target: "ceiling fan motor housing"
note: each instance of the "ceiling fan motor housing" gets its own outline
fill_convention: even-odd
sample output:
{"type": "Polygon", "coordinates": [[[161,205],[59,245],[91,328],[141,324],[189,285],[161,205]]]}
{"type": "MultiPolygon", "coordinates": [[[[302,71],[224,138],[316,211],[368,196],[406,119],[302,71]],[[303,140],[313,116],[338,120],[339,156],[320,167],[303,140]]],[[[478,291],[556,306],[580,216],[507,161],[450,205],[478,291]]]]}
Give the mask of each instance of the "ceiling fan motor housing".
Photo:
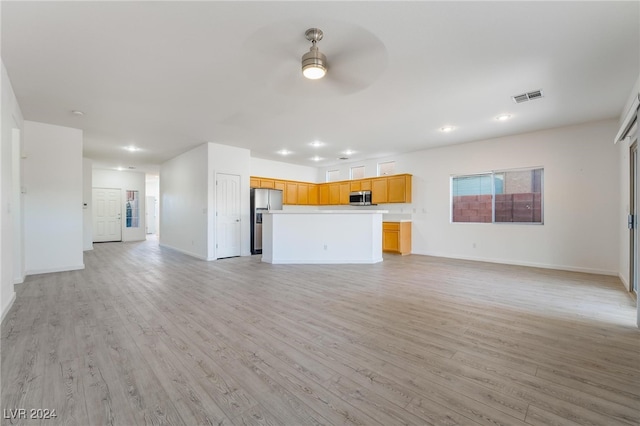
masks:
{"type": "Polygon", "coordinates": [[[316,45],[317,42],[323,38],[323,33],[320,29],[314,28],[306,30],[305,35],[308,40],[312,42],[312,45],[309,52],[305,53],[302,57],[302,71],[306,78],[315,79],[321,78],[326,74],[327,66],[326,56],[320,51],[316,45]]]}

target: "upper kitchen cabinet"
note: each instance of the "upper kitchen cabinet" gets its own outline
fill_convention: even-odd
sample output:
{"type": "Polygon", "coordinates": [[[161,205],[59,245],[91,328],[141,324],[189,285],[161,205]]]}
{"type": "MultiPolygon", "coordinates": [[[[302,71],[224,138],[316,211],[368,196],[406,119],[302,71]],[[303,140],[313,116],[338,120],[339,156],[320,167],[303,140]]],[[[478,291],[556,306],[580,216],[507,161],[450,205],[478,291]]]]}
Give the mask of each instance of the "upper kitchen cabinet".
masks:
{"type": "Polygon", "coordinates": [[[374,204],[397,203],[407,203],[411,202],[412,196],[412,175],[406,174],[396,175],[380,177],[371,179],[372,203],[374,204]]]}
{"type": "Polygon", "coordinates": [[[252,176],[249,183],[252,188],[261,188],[278,189],[283,191],[283,203],[291,205],[348,205],[350,191],[372,191],[372,204],[399,203],[409,203],[412,199],[412,175],[406,174],[388,176],[317,184],[313,183],[264,178],[252,176]]]}
{"type": "Polygon", "coordinates": [[[349,198],[351,190],[351,186],[350,182],[346,181],[348,182],[341,182],[339,188],[339,204],[343,204],[344,205],[349,204],[349,198]]]}
{"type": "Polygon", "coordinates": [[[263,188],[274,189],[275,182],[274,179],[255,177],[251,177],[250,180],[250,187],[253,188],[263,188]]]}
{"type": "Polygon", "coordinates": [[[328,185],[327,183],[329,190],[329,204],[332,205],[337,205],[341,204],[340,193],[340,184],[338,183],[329,183],[328,185]]]}
{"type": "Polygon", "coordinates": [[[329,188],[329,184],[322,184],[318,185],[319,198],[319,202],[317,202],[321,205],[326,205],[330,204],[329,188]]]}
{"type": "Polygon", "coordinates": [[[359,191],[371,190],[371,179],[360,179],[356,180],[352,180],[350,183],[350,189],[352,192],[359,191]]]}
{"type": "Polygon", "coordinates": [[[380,204],[387,203],[388,198],[387,179],[386,177],[376,178],[372,179],[371,189],[372,201],[373,204],[380,204]]]}
{"type": "Polygon", "coordinates": [[[295,182],[286,182],[285,185],[284,204],[294,205],[299,204],[298,195],[299,195],[298,190],[298,184],[295,182]]]}
{"type": "Polygon", "coordinates": [[[307,205],[311,204],[309,198],[309,187],[313,184],[299,183],[297,185],[297,196],[298,194],[297,204],[303,205],[307,205]]]}
{"type": "Polygon", "coordinates": [[[407,174],[402,175],[387,176],[387,183],[388,203],[410,203],[412,200],[412,176],[407,174]]]}
{"type": "Polygon", "coordinates": [[[316,184],[309,184],[309,189],[308,194],[309,204],[312,205],[318,205],[319,203],[319,190],[320,186],[316,184]]]}

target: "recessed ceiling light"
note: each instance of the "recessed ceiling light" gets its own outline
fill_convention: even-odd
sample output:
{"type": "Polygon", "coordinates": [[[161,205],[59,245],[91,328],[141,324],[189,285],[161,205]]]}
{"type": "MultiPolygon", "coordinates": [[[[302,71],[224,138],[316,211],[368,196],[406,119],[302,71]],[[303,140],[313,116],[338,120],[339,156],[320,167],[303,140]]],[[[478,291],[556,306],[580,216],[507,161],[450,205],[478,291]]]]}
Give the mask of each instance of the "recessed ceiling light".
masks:
{"type": "Polygon", "coordinates": [[[356,152],[350,149],[346,149],[348,150],[343,151],[343,155],[344,154],[347,156],[351,155],[355,153],[356,152]]]}
{"type": "Polygon", "coordinates": [[[318,156],[315,156],[310,159],[313,161],[321,161],[322,159],[322,158],[318,156]]]}
{"type": "Polygon", "coordinates": [[[453,126],[445,126],[440,128],[440,131],[443,132],[447,133],[452,131],[456,128],[453,126]]]}
{"type": "Polygon", "coordinates": [[[511,118],[511,114],[501,114],[496,117],[496,120],[500,121],[504,121],[509,119],[511,118]]]}
{"type": "Polygon", "coordinates": [[[121,171],[126,170],[122,167],[117,167],[116,169],[117,171],[121,171]]]}
{"type": "Polygon", "coordinates": [[[131,152],[135,152],[140,150],[141,149],[136,147],[132,145],[130,146],[128,146],[124,147],[124,149],[131,152]]]}
{"type": "Polygon", "coordinates": [[[316,140],[308,144],[311,146],[314,147],[320,147],[324,145],[324,143],[316,140]]]}
{"type": "Polygon", "coordinates": [[[282,149],[282,150],[277,151],[277,153],[284,156],[288,155],[292,153],[293,152],[286,149],[282,149]]]}
{"type": "Polygon", "coordinates": [[[79,116],[83,116],[84,114],[85,113],[79,110],[71,110],[72,114],[79,116]]]}

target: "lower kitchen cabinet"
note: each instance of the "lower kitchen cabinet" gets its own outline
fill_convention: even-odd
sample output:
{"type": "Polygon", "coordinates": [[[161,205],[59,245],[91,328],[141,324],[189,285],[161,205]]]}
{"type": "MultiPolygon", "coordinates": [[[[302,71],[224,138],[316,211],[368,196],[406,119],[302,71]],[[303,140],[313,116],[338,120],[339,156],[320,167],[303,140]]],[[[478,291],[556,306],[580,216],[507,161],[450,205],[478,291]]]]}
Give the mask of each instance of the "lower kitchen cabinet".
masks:
{"type": "Polygon", "coordinates": [[[411,222],[383,222],[383,252],[397,253],[403,255],[411,254],[411,222]]]}

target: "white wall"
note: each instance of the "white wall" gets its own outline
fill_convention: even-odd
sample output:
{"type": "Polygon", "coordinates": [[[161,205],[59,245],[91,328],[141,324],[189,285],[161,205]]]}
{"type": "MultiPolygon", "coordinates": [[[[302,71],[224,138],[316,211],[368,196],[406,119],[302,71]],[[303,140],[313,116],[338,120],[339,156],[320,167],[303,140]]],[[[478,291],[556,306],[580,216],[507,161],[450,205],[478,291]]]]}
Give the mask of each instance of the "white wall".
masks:
{"type": "MultiPolygon", "coordinates": [[[[412,232],[413,253],[420,254],[609,274],[618,275],[619,204],[618,149],[611,143],[617,130],[616,119],[421,151],[390,158],[396,161],[396,173],[413,173],[413,204],[377,206],[397,212],[411,212],[413,221],[412,232]],[[544,225],[506,224],[450,224],[450,176],[454,174],[466,174],[529,166],[543,166],[545,170],[544,181],[544,225]]],[[[379,160],[365,162],[367,175],[373,175],[374,166],[379,160]]],[[[328,167],[320,170],[319,176],[323,176],[328,167]]],[[[344,164],[346,170],[352,164],[344,164]]]]}
{"type": "Polygon", "coordinates": [[[249,184],[251,159],[249,150],[213,143],[206,143],[162,164],[160,170],[160,244],[205,260],[216,260],[216,223],[215,219],[216,203],[216,174],[221,173],[239,175],[241,184],[241,255],[250,255],[249,200],[249,184]]]}
{"type": "Polygon", "coordinates": [[[250,176],[266,177],[287,180],[293,180],[305,182],[317,182],[318,168],[298,165],[282,162],[252,157],[251,157],[250,162],[250,176]]]}
{"type": "Polygon", "coordinates": [[[24,282],[25,277],[23,240],[24,236],[24,224],[23,217],[24,205],[21,186],[22,186],[22,131],[21,129],[22,125],[18,125],[14,118],[12,133],[12,148],[11,153],[12,161],[11,166],[12,178],[11,183],[12,193],[12,197],[10,213],[12,217],[12,234],[11,238],[13,243],[12,253],[13,259],[13,281],[15,285],[24,282]]]}
{"type": "Polygon", "coordinates": [[[93,249],[93,219],[92,215],[93,210],[92,205],[92,160],[83,157],[83,250],[85,251],[93,249]]]}
{"type": "Polygon", "coordinates": [[[122,231],[122,241],[140,241],[146,239],[145,226],[145,194],[146,186],[144,172],[122,171],[103,169],[93,169],[92,174],[92,188],[107,188],[120,189],[122,202],[121,211],[125,213],[125,207],[127,202],[126,191],[139,191],[139,201],[140,227],[135,227],[127,228],[125,219],[121,221],[122,231]]]}
{"type": "Polygon", "coordinates": [[[14,129],[20,130],[24,127],[22,114],[16,98],[6,69],[3,63],[1,63],[1,78],[0,83],[1,91],[0,160],[0,174],[1,178],[0,191],[0,298],[1,319],[5,317],[15,299],[14,282],[18,276],[20,282],[25,270],[15,271],[16,263],[21,266],[23,257],[23,245],[18,244],[20,252],[16,253],[14,238],[20,243],[22,226],[21,205],[15,203],[16,199],[20,199],[20,195],[15,193],[15,187],[20,186],[20,182],[15,183],[16,175],[14,168],[15,159],[14,144],[14,129]]]}
{"type": "MultiPolygon", "coordinates": [[[[224,173],[240,176],[241,192],[241,256],[250,256],[250,184],[251,164],[250,151],[246,149],[212,143],[208,143],[209,173],[209,200],[208,211],[215,212],[216,208],[215,185],[215,173],[224,173]]],[[[208,238],[208,259],[212,260],[217,258],[215,247],[216,243],[215,213],[211,213],[208,217],[209,240],[208,238]]]]}
{"type": "Polygon", "coordinates": [[[83,183],[82,130],[28,121],[24,121],[24,153],[26,157],[23,162],[23,184],[26,190],[24,197],[25,267],[27,275],[40,273],[79,269],[84,268],[83,259],[83,183]]]}
{"type": "Polygon", "coordinates": [[[180,251],[201,259],[208,259],[208,225],[209,191],[210,181],[208,165],[208,144],[203,144],[162,164],[160,168],[160,244],[180,251]]]}

